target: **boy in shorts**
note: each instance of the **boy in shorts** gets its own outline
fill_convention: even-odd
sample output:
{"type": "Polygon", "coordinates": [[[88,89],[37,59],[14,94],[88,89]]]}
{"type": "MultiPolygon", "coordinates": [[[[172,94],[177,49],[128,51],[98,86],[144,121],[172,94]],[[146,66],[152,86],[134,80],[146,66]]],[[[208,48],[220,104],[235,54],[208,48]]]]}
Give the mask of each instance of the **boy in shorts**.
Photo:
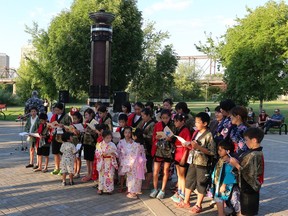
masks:
{"type": "Polygon", "coordinates": [[[213,137],[212,133],[209,131],[208,127],[210,120],[210,118],[208,114],[204,112],[201,112],[196,115],[195,120],[195,126],[197,130],[193,133],[192,140],[187,147],[191,149],[186,163],[190,164],[188,170],[186,178],[185,189],[185,200],[175,205],[176,207],[183,208],[190,208],[190,196],[193,190],[197,189],[197,201],[190,211],[190,213],[200,213],[202,210],[202,202],[206,193],[210,170],[209,169],[213,158],[216,152],[216,146],[213,137]]]}
{"type": "Polygon", "coordinates": [[[264,180],[264,159],[263,155],[262,148],[260,144],[264,137],[264,133],[261,129],[252,127],[247,129],[244,133],[244,137],[249,150],[244,153],[239,157],[239,161],[234,158],[230,158],[230,164],[238,169],[239,175],[240,196],[241,214],[244,215],[257,215],[259,208],[259,194],[261,186],[264,180]]]}

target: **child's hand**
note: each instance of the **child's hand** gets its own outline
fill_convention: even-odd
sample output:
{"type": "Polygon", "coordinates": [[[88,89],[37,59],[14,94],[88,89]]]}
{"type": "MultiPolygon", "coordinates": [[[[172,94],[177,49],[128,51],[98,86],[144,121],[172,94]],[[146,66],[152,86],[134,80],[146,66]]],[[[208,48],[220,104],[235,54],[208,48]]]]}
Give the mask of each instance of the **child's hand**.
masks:
{"type": "Polygon", "coordinates": [[[162,138],[162,136],[160,135],[156,135],[156,139],[158,139],[158,140],[162,138]]]}
{"type": "Polygon", "coordinates": [[[193,148],[194,149],[198,149],[199,147],[199,145],[196,140],[192,140],[191,143],[191,144],[193,148]]]}
{"type": "Polygon", "coordinates": [[[222,184],[219,191],[221,192],[219,193],[224,193],[226,190],[226,184],[222,184]]]}

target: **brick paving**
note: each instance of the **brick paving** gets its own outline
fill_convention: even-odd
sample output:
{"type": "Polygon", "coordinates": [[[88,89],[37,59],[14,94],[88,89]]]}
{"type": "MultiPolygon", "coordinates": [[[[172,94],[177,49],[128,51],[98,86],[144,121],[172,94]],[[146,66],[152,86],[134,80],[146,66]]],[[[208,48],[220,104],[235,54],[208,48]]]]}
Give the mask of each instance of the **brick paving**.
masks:
{"type": "MultiPolygon", "coordinates": [[[[144,192],[139,199],[133,200],[126,198],[124,194],[116,193],[112,195],[97,195],[92,182],[86,183],[82,183],[77,179],[74,186],[61,187],[61,181],[59,176],[53,176],[48,173],[34,173],[31,168],[27,169],[23,166],[27,164],[29,156],[27,152],[16,150],[22,144],[18,135],[20,128],[19,123],[0,121],[0,215],[11,215],[16,216],[29,215],[33,216],[39,215],[43,216],[50,215],[134,215],[142,216],[149,215],[187,215],[187,210],[178,209],[174,207],[172,200],[168,197],[162,200],[152,199],[148,197],[149,191],[142,191],[144,192]]],[[[281,135],[275,134],[267,134],[263,143],[265,159],[265,182],[261,191],[261,199],[259,215],[288,215],[288,148],[287,135],[281,135]]],[[[198,215],[217,215],[217,211],[208,207],[210,200],[205,197],[203,208],[205,211],[198,215]]],[[[53,168],[53,158],[51,154],[49,166],[51,172],[53,168]]],[[[196,196],[192,195],[191,200],[191,204],[195,204],[196,196]]],[[[85,163],[83,165],[82,173],[85,172],[85,163]]]]}

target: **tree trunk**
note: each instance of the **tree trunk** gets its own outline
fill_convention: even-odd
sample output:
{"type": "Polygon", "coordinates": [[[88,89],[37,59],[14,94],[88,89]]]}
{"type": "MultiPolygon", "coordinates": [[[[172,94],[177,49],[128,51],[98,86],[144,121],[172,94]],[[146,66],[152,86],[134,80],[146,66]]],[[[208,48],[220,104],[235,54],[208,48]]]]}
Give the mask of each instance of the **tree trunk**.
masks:
{"type": "Polygon", "coordinates": [[[260,114],[263,108],[263,99],[260,99],[259,108],[259,112],[260,114]]]}

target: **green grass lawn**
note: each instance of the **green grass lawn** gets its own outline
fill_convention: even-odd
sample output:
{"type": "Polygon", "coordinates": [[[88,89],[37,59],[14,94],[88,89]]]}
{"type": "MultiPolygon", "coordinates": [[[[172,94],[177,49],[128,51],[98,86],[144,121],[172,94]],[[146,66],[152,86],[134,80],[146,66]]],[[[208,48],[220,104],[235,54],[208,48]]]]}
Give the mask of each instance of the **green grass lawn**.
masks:
{"type": "MultiPolygon", "coordinates": [[[[285,122],[288,123],[287,118],[288,120],[288,111],[287,106],[288,108],[288,102],[284,101],[273,101],[269,102],[264,102],[263,108],[267,111],[265,112],[271,116],[273,113],[275,108],[280,108],[281,112],[286,118],[285,117],[285,122]]],[[[189,108],[193,113],[197,113],[201,111],[204,111],[205,107],[209,107],[212,113],[214,112],[214,108],[220,103],[210,102],[200,102],[196,101],[198,102],[187,102],[189,108]]],[[[8,107],[6,112],[4,109],[4,112],[6,116],[6,120],[9,121],[15,121],[19,115],[23,114],[25,108],[21,107],[8,107]]],[[[249,107],[252,107],[257,117],[259,113],[259,102],[253,102],[255,103],[250,103],[249,107]]],[[[67,104],[66,107],[67,109],[71,107],[76,107],[80,108],[85,104],[67,104]]],[[[0,116],[0,120],[3,120],[3,116],[1,114],[0,116]]],[[[156,102],[155,105],[157,104],[156,102]]]]}

